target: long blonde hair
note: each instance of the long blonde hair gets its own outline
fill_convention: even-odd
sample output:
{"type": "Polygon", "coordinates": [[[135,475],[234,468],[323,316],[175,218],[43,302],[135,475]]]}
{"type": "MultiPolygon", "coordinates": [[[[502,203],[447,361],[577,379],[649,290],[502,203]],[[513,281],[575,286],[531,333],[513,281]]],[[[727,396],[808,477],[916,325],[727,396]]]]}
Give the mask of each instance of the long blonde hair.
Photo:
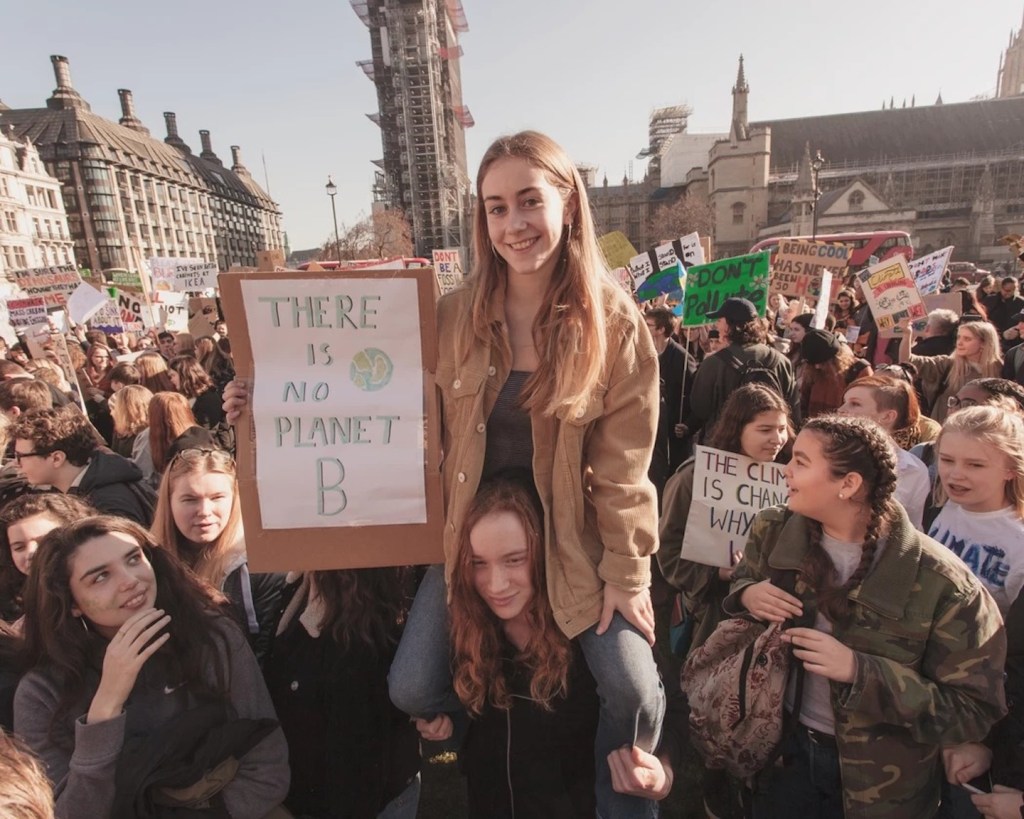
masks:
{"type": "Polygon", "coordinates": [[[552,185],[562,190],[565,202],[576,200],[570,223],[563,231],[562,253],[531,329],[541,363],[523,387],[522,406],[528,410],[538,409],[548,416],[561,412],[571,415],[585,408],[602,374],[607,347],[604,288],[616,287],[599,247],[585,186],[574,164],[562,148],[546,136],[532,130],[497,139],[484,154],[476,179],[477,193],[473,224],[474,266],[468,285],[471,291],[471,310],[461,317],[455,344],[458,361],[465,361],[471,349],[478,344],[490,344],[507,366],[510,362],[501,324],[490,322],[489,310],[507,283],[507,265],[490,242],[482,188],[483,181],[492,164],[500,159],[519,158],[544,171],[552,185]]]}
{"type": "MultiPolygon", "coordinates": [[[[1024,520],[1024,419],[1019,414],[988,405],[963,408],[948,416],[934,444],[935,450],[941,458],[941,444],[944,436],[950,433],[957,433],[973,438],[992,447],[1006,456],[1013,476],[1005,485],[1006,504],[1012,506],[1017,517],[1024,520]]],[[[937,477],[933,494],[936,505],[943,505],[949,499],[941,480],[937,477]]]]}
{"type": "Polygon", "coordinates": [[[243,532],[235,463],[230,454],[221,450],[190,449],[182,451],[171,460],[161,482],[151,532],[156,540],[203,579],[218,589],[222,587],[229,562],[240,551],[244,550],[243,532]],[[230,477],[232,484],[232,502],[228,520],[221,533],[214,542],[197,546],[186,539],[174,521],[171,498],[176,480],[184,476],[211,473],[223,474],[230,477]]]}
{"type": "Polygon", "coordinates": [[[141,385],[128,385],[111,395],[108,404],[113,422],[115,434],[119,436],[136,435],[149,427],[149,406],[154,394],[147,388],[141,385]]]}
{"type": "Polygon", "coordinates": [[[952,367],[947,381],[950,395],[954,395],[967,383],[977,378],[1000,376],[1003,363],[998,335],[994,326],[987,321],[969,321],[961,324],[958,331],[967,331],[982,343],[981,351],[978,362],[974,363],[954,352],[952,359],[952,367]]]}

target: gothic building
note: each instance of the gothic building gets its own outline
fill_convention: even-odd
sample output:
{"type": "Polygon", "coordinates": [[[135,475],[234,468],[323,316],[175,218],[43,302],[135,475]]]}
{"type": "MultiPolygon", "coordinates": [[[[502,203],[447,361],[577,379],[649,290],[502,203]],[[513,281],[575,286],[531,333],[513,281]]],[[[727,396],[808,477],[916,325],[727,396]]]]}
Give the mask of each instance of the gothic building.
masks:
{"type": "Polygon", "coordinates": [[[131,90],[119,89],[122,117],[115,123],[94,113],[72,84],[68,60],[62,56],[52,56],[57,86],[44,108],[24,109],[0,108],[0,126],[7,127],[16,139],[29,141],[37,147],[48,172],[58,180],[78,266],[94,270],[136,267],[141,257],[196,257],[216,262],[223,271],[234,265],[255,266],[257,250],[283,248],[280,209],[253,179],[242,162],[238,146],[232,146],[232,164],[228,168],[214,151],[209,131],[200,131],[202,150],[197,156],[178,134],[174,112],[165,113],[167,136],[162,140],[155,138],[135,114],[131,90]]]}

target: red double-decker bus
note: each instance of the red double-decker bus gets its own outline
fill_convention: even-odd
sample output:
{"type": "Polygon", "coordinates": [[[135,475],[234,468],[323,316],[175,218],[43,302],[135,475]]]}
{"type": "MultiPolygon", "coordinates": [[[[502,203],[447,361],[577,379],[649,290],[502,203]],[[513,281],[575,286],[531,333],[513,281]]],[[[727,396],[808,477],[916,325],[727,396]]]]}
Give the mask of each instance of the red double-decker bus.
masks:
{"type": "Polygon", "coordinates": [[[904,255],[909,262],[913,258],[914,253],[909,234],[901,231],[877,231],[875,232],[828,234],[819,234],[813,237],[809,236],[785,236],[768,238],[760,241],[751,248],[751,253],[768,250],[774,254],[782,240],[814,241],[845,244],[851,247],[852,251],[848,264],[848,269],[858,269],[868,264],[870,257],[874,256],[883,261],[896,255],[904,255]]]}

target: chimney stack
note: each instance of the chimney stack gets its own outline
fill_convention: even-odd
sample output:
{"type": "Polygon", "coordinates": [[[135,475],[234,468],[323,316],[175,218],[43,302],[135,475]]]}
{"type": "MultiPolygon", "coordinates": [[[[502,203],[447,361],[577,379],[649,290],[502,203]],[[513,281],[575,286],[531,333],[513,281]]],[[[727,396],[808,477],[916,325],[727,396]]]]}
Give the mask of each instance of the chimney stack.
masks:
{"type": "Polygon", "coordinates": [[[51,60],[54,70],[57,87],[47,102],[47,107],[53,110],[60,110],[68,108],[82,108],[86,110],[91,110],[89,105],[82,99],[72,84],[68,59],[60,55],[51,55],[51,60]]]}
{"type": "Polygon", "coordinates": [[[213,152],[209,130],[199,130],[201,140],[202,150],[200,156],[203,159],[221,164],[221,159],[213,152]]]}
{"type": "Polygon", "coordinates": [[[131,90],[125,89],[118,89],[118,93],[122,112],[122,116],[119,121],[122,126],[130,128],[146,135],[149,135],[149,129],[145,128],[135,113],[133,98],[131,90]]]}
{"type": "Polygon", "coordinates": [[[173,112],[163,112],[167,134],[164,141],[168,144],[179,149],[186,153],[191,153],[189,146],[180,138],[176,122],[176,114],[173,112]]]}
{"type": "Polygon", "coordinates": [[[233,163],[231,170],[238,174],[249,174],[249,172],[242,162],[240,154],[240,147],[236,145],[230,146],[233,163]]]}

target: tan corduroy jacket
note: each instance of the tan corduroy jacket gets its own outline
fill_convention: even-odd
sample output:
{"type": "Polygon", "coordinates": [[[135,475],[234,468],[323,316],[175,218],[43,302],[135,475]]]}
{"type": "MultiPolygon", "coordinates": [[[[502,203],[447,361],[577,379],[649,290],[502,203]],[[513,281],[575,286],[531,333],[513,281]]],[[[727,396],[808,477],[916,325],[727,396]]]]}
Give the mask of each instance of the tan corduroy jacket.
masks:
{"type": "MultiPolygon", "coordinates": [[[[585,411],[575,417],[544,416],[539,410],[531,413],[534,479],[544,507],[547,588],[556,621],[566,635],[573,638],[599,621],[605,582],[630,591],[640,591],[650,584],[650,556],[657,548],[657,495],[647,476],[659,412],[658,357],[639,310],[622,290],[610,282],[602,294],[607,318],[607,355],[602,378],[585,411]]],[[[442,395],[444,458],[442,468],[446,517],[444,540],[447,579],[451,576],[458,530],[479,484],[484,463],[487,420],[510,371],[499,352],[486,343],[474,343],[465,361],[455,361],[457,319],[470,311],[470,290],[461,289],[443,297],[438,306],[439,357],[436,379],[442,395]]],[[[500,293],[490,308],[490,319],[504,326],[504,303],[500,293]]],[[[505,361],[512,361],[507,345],[505,361]]]]}

